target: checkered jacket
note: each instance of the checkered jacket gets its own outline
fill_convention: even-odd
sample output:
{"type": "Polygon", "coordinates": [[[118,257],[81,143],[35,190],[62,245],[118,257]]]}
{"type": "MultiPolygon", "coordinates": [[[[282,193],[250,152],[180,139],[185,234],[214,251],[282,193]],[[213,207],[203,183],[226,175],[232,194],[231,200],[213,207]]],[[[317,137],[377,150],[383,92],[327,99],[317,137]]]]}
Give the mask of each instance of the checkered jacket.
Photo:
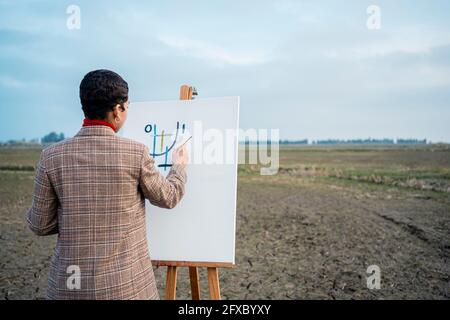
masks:
{"type": "Polygon", "coordinates": [[[158,207],[173,208],[181,199],[185,191],[186,175],[184,169],[176,165],[172,167],[166,178],[158,172],[147,148],[143,144],[117,136],[112,129],[106,126],[88,126],[81,129],[76,136],[46,148],[42,152],[36,171],[32,205],[27,214],[28,225],[33,232],[38,235],[58,234],[57,244],[50,265],[47,295],[49,299],[159,299],[147,244],[145,217],[145,198],[158,207]]]}

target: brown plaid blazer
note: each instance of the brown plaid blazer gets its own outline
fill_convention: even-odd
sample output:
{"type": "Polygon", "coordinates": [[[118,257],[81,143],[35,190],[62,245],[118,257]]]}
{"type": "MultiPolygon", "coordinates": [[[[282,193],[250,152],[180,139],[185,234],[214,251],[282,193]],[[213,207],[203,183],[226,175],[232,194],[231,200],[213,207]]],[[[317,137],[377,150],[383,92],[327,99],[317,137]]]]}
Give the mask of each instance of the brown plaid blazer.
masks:
{"type": "Polygon", "coordinates": [[[154,205],[165,208],[173,208],[182,198],[186,181],[186,173],[181,166],[173,166],[166,178],[154,166],[154,161],[145,145],[128,139],[116,136],[113,130],[106,126],[88,126],[81,129],[76,136],[46,148],[42,151],[36,172],[32,206],[26,215],[30,229],[38,235],[58,234],[57,245],[50,265],[47,295],[49,299],[159,299],[147,243],[145,219],[145,197],[154,205]],[[80,270],[78,290],[76,267],[80,270]]]}

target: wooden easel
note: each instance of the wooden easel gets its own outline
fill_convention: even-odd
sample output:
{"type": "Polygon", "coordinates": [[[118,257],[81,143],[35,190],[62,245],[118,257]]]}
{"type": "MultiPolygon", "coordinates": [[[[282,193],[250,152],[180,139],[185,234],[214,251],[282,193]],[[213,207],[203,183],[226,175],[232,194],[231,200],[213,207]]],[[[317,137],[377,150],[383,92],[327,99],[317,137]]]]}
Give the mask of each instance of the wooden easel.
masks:
{"type": "MultiPolygon", "coordinates": [[[[198,270],[199,267],[206,267],[207,269],[209,287],[211,300],[221,300],[220,292],[220,288],[218,270],[219,267],[228,268],[232,268],[235,266],[231,263],[198,262],[180,261],[171,261],[155,260],[151,262],[155,266],[167,266],[166,289],[166,294],[165,296],[166,300],[176,300],[176,287],[178,267],[188,267],[190,279],[192,298],[194,300],[200,300],[200,286],[198,270]]],[[[193,87],[186,85],[182,85],[180,89],[180,100],[191,100],[194,94],[196,94],[193,87]]]]}

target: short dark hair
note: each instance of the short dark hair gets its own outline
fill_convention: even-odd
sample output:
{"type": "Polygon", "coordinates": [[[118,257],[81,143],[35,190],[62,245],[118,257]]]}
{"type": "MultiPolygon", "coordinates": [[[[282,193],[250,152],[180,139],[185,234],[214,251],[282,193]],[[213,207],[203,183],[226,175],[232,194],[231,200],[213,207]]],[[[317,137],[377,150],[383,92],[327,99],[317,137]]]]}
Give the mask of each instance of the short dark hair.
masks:
{"type": "Polygon", "coordinates": [[[80,98],[82,106],[82,109],[86,118],[100,120],[105,119],[107,112],[112,110],[118,103],[122,106],[128,99],[128,84],[122,77],[113,71],[101,69],[99,70],[92,71],[86,74],[80,84],[80,98]]]}

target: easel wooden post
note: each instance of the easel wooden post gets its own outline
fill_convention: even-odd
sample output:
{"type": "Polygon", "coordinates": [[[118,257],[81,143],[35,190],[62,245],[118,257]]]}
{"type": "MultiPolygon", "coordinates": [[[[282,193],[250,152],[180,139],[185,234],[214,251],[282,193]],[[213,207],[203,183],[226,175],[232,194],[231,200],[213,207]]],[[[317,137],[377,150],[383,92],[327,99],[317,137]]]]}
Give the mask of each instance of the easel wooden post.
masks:
{"type": "MultiPolygon", "coordinates": [[[[176,288],[178,267],[188,267],[191,287],[192,299],[195,300],[200,300],[200,284],[199,280],[198,267],[207,267],[208,282],[210,293],[210,300],[221,300],[218,270],[219,267],[233,268],[234,264],[228,263],[200,262],[178,261],[169,261],[153,260],[153,266],[167,266],[166,289],[166,300],[176,300],[176,288]]],[[[182,85],[180,89],[180,100],[191,100],[194,93],[194,88],[187,85],[182,85]]]]}

